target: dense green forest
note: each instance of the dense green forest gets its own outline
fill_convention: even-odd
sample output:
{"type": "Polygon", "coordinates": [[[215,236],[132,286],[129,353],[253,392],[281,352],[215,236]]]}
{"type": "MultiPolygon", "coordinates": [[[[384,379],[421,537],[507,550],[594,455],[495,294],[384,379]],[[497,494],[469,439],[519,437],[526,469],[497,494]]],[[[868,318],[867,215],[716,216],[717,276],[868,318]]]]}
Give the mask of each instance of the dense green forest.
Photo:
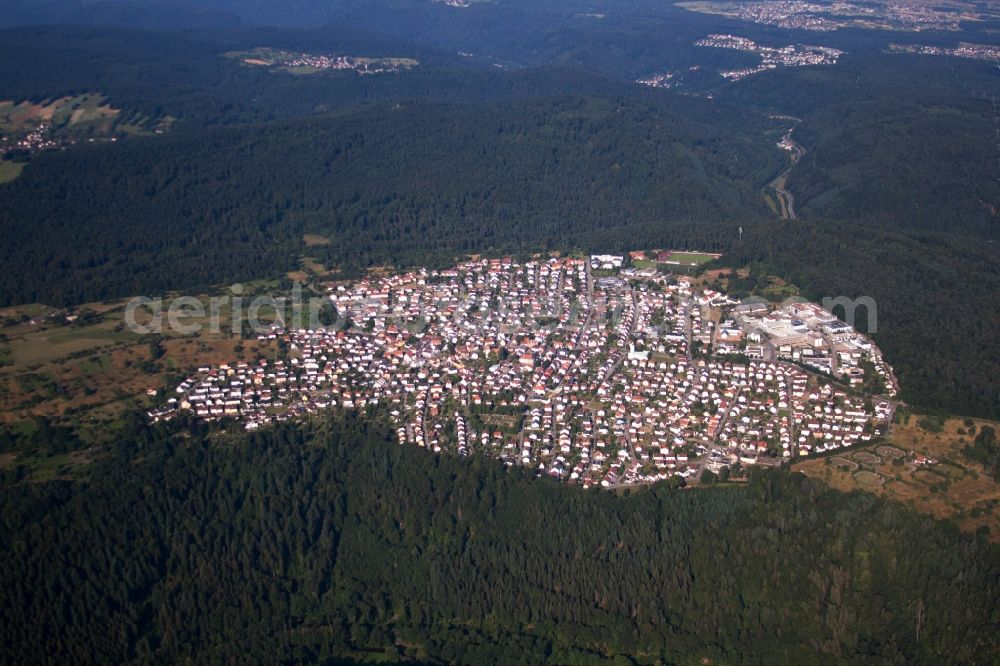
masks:
{"type": "Polygon", "coordinates": [[[755,475],[748,486],[691,491],[658,486],[623,497],[535,480],[488,459],[443,457],[389,443],[390,430],[377,419],[339,415],[308,427],[288,426],[250,436],[206,433],[194,425],[175,433],[134,423],[81,480],[30,483],[10,470],[0,491],[0,539],[6,559],[0,577],[0,649],[4,662],[248,661],[282,663],[388,655],[438,663],[596,663],[627,655],[616,663],[698,663],[705,658],[725,663],[986,663],[997,653],[1000,555],[995,545],[864,493],[841,494],[799,475],[778,471],[755,475]]]}
{"type": "Polygon", "coordinates": [[[789,179],[801,215],[853,219],[878,225],[912,229],[949,230],[969,234],[997,237],[997,205],[1000,201],[1000,182],[982,177],[985,172],[996,173],[998,153],[993,141],[992,106],[988,100],[970,100],[962,106],[928,104],[897,105],[893,115],[880,116],[858,104],[849,109],[837,109],[816,118],[796,138],[810,145],[810,150],[789,179]],[[885,118],[873,124],[872,117],[885,118]],[[948,167],[940,168],[945,159],[948,167]]]}
{"type": "Polygon", "coordinates": [[[223,32],[162,33],[98,27],[65,27],[55,26],[3,31],[0,35],[0,73],[4,98],[38,100],[79,92],[100,91],[117,107],[155,117],[167,115],[180,119],[179,129],[251,122],[329,111],[387,99],[426,98],[438,100],[474,100],[550,91],[557,80],[568,91],[609,93],[621,89],[623,84],[580,71],[555,74],[535,70],[504,78],[460,57],[369,33],[331,28],[306,33],[248,28],[223,32]],[[421,63],[403,76],[362,77],[353,72],[326,72],[319,76],[297,77],[245,66],[221,55],[226,52],[263,46],[315,53],[411,57],[421,63]]]}
{"type": "MultiPolygon", "coordinates": [[[[123,29],[104,26],[38,26],[0,31],[0,78],[3,98],[37,101],[67,94],[100,91],[117,107],[152,116],[170,115],[180,120],[179,129],[197,129],[218,125],[266,121],[315,114],[393,100],[420,99],[463,102],[570,94],[655,100],[659,104],[698,116],[708,107],[687,97],[647,88],[574,60],[557,57],[532,68],[496,68],[494,59],[486,55],[462,55],[357,28],[329,26],[308,31],[245,27],[235,29],[164,32],[123,29]],[[350,71],[328,71],[316,76],[298,77],[245,66],[223,53],[262,46],[316,54],[413,57],[421,64],[402,75],[362,76],[350,71]]],[[[734,55],[712,49],[700,55],[703,60],[730,65],[734,55]]],[[[742,63],[746,54],[736,54],[736,64],[742,63]]]]}
{"type": "Polygon", "coordinates": [[[997,238],[1000,180],[992,176],[1000,171],[1000,157],[994,141],[994,111],[990,99],[969,97],[962,99],[894,101],[890,112],[885,101],[838,105],[810,116],[796,138],[810,150],[793,172],[787,185],[794,191],[799,213],[806,217],[819,215],[905,229],[948,231],[997,238]]]}
{"type": "Polygon", "coordinates": [[[116,150],[82,149],[40,155],[20,179],[2,188],[0,221],[9,242],[0,248],[0,258],[8,268],[0,280],[0,303],[43,301],[69,303],[270,276],[295,266],[303,233],[319,233],[332,241],[325,250],[334,263],[417,262],[429,256],[564,243],[565,237],[584,238],[588,232],[639,223],[667,229],[670,222],[696,222],[710,229],[739,212],[748,220],[769,214],[757,192],[782,160],[765,134],[766,120],[708,107],[697,121],[636,101],[563,97],[552,99],[466,105],[399,103],[345,115],[132,141],[116,150]],[[732,129],[755,124],[755,132],[739,136],[732,129]]]}
{"type": "Polygon", "coordinates": [[[845,56],[836,67],[772,71],[719,91],[720,101],[796,117],[785,121],[794,129],[794,139],[808,151],[787,180],[800,218],[829,218],[903,230],[930,230],[997,238],[997,216],[1000,209],[1000,165],[995,140],[996,119],[992,100],[1000,90],[997,68],[985,62],[957,62],[952,59],[864,52],[845,56]]]}
{"type": "Polygon", "coordinates": [[[974,430],[974,426],[970,426],[971,434],[975,434],[975,438],[970,446],[965,447],[964,452],[967,457],[981,464],[995,476],[1000,473],[1000,443],[997,439],[995,428],[988,425],[983,425],[977,434],[974,430]]]}

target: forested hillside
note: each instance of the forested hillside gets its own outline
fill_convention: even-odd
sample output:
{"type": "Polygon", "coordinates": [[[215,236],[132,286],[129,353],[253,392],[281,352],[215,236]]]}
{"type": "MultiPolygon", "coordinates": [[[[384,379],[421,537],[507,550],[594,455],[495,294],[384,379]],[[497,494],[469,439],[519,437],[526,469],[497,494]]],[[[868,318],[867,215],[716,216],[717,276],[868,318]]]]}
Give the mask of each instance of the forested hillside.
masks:
{"type": "Polygon", "coordinates": [[[968,99],[959,101],[929,100],[909,104],[893,103],[891,110],[877,103],[839,106],[812,116],[796,138],[808,147],[809,153],[793,171],[788,184],[795,194],[800,216],[822,216],[906,229],[947,231],[996,238],[1000,233],[1000,158],[994,140],[993,107],[988,99],[968,99]]]}
{"type": "Polygon", "coordinates": [[[556,63],[538,68],[503,71],[491,66],[488,59],[461,56],[356,29],[331,27],[307,31],[246,28],[223,31],[212,30],[168,33],[103,27],[51,26],[0,31],[0,94],[5,99],[44,100],[55,96],[100,90],[113,104],[152,116],[169,115],[180,120],[176,129],[191,129],[313,115],[388,100],[480,101],[566,94],[652,98],[662,103],[691,109],[704,108],[691,101],[582,68],[556,63]],[[315,76],[299,77],[244,65],[222,55],[228,51],[269,47],[304,53],[405,57],[416,59],[420,64],[402,74],[364,77],[350,71],[327,71],[315,76]]]}
{"type": "Polygon", "coordinates": [[[1000,158],[994,139],[993,107],[989,99],[964,98],[904,102],[871,102],[836,106],[811,116],[796,138],[810,151],[792,173],[788,185],[795,193],[800,214],[807,217],[817,215],[903,229],[946,231],[997,238],[1000,233],[1000,158]]]}
{"type": "Polygon", "coordinates": [[[985,663],[999,650],[997,618],[987,610],[1000,604],[1000,553],[987,542],[865,494],[842,495],[797,475],[775,472],[759,475],[747,486],[683,492],[660,486],[625,497],[561,486],[502,469],[494,460],[449,458],[387,443],[390,432],[377,421],[337,416],[324,426],[286,427],[252,436],[207,435],[193,430],[187,438],[134,426],[83,480],[9,484],[0,489],[0,542],[6,555],[0,578],[0,652],[4,661],[26,663],[153,660],[300,662],[335,657],[412,656],[431,663],[598,663],[598,658],[626,655],[641,663],[733,662],[800,663],[985,663]]]}
{"type": "Polygon", "coordinates": [[[439,99],[455,96],[474,99],[489,96],[487,91],[496,78],[478,68],[461,66],[457,56],[451,56],[386,37],[350,30],[329,29],[305,33],[250,29],[219,32],[162,33],[99,27],[69,27],[54,26],[0,32],[0,77],[4,98],[38,100],[82,91],[99,90],[120,106],[154,116],[166,114],[179,119],[183,128],[251,122],[352,106],[373,100],[424,96],[439,99]],[[327,72],[319,76],[302,78],[241,65],[237,60],[221,57],[226,51],[261,47],[287,48],[304,52],[380,56],[413,57],[421,64],[403,76],[362,77],[353,72],[327,72]]]}
{"type": "Polygon", "coordinates": [[[547,100],[467,105],[403,103],[348,115],[136,141],[120,147],[84,149],[41,155],[18,180],[1,188],[0,221],[9,242],[0,249],[0,258],[9,269],[0,280],[0,303],[39,301],[69,303],[270,276],[295,266],[304,232],[322,234],[332,241],[326,250],[335,263],[408,262],[494,248],[531,248],[583,237],[589,232],[640,223],[665,232],[672,222],[696,222],[709,230],[738,212],[748,220],[768,214],[757,192],[782,157],[769,149],[762,119],[753,134],[736,135],[732,124],[753,125],[738,114],[717,112],[699,121],[633,101],[565,97],[547,100]]]}
{"type": "Polygon", "coordinates": [[[788,182],[800,217],[835,219],[903,230],[932,230],[997,238],[1000,227],[1000,155],[995,144],[995,115],[992,100],[1000,91],[1000,80],[996,68],[987,63],[864,52],[845,56],[837,67],[768,72],[720,91],[721,100],[797,117],[787,123],[795,128],[794,139],[806,149],[806,155],[791,172],[788,182]]]}

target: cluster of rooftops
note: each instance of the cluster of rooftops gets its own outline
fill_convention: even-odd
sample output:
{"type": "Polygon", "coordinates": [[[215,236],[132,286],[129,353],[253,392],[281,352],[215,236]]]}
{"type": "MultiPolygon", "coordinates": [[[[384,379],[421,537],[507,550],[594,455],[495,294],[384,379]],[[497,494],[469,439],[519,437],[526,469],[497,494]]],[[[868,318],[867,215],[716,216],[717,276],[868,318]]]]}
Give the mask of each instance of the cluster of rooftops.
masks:
{"type": "Polygon", "coordinates": [[[891,419],[891,401],[860,395],[799,363],[808,347],[818,359],[826,349],[847,367],[879,368],[893,376],[873,344],[820,309],[803,305],[793,312],[741,307],[721,293],[695,289],[693,281],[668,275],[593,277],[589,261],[572,258],[549,258],[520,262],[507,258],[468,261],[448,270],[419,270],[326,287],[339,322],[329,328],[292,330],[276,327],[258,337],[269,353],[257,360],[201,368],[179,385],[152,419],[168,419],[185,410],[202,419],[235,419],[249,429],[334,408],[357,409],[380,404],[395,424],[399,443],[463,455],[481,453],[583,486],[632,484],[696,474],[703,463],[773,463],[797,455],[847,446],[876,437],[891,419]],[[816,344],[798,321],[829,327],[827,348],[816,344]]]}

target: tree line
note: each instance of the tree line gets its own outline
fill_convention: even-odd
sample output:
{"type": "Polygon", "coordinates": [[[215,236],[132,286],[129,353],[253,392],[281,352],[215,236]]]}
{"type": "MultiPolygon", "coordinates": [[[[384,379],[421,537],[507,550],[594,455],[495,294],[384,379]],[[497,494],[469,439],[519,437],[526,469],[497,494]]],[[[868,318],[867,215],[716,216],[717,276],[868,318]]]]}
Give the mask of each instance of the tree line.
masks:
{"type": "Polygon", "coordinates": [[[228,433],[196,423],[148,426],[138,417],[117,433],[116,442],[79,480],[38,483],[8,479],[0,491],[0,539],[6,558],[0,577],[0,650],[5,661],[40,663],[75,661],[263,661],[285,663],[347,659],[415,659],[428,663],[643,663],[692,663],[701,659],[777,663],[934,663],[987,661],[998,649],[996,609],[1000,593],[1000,552],[985,540],[865,493],[841,494],[801,475],[780,471],[753,474],[746,485],[685,492],[661,486],[620,496],[560,485],[484,458],[456,459],[393,444],[391,431],[377,415],[336,414],[305,427],[286,425],[249,435],[228,433]]]}

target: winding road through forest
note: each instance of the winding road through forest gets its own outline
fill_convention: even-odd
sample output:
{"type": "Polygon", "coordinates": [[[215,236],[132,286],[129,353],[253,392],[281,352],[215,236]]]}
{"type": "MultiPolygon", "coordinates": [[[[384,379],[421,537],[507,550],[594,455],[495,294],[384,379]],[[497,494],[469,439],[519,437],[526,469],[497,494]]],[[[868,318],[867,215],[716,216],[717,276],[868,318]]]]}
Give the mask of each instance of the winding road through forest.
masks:
{"type": "Polygon", "coordinates": [[[775,191],[778,203],[781,220],[797,219],[794,207],[794,195],[786,189],[787,179],[792,169],[799,162],[806,152],[802,146],[796,143],[792,136],[795,127],[791,127],[777,144],[779,148],[790,153],[790,164],[774,179],[767,186],[775,191]]]}

